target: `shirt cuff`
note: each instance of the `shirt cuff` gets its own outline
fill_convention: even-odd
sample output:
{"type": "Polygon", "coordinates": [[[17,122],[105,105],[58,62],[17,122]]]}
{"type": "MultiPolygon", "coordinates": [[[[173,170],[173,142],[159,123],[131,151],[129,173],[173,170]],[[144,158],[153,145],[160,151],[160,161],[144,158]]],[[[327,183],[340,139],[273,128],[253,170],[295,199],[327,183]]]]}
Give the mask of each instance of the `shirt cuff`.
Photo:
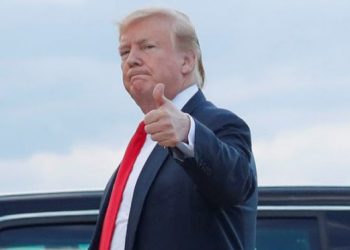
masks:
{"type": "Polygon", "coordinates": [[[184,158],[194,157],[194,149],[195,131],[195,124],[193,118],[189,115],[187,114],[190,120],[190,129],[188,135],[188,143],[182,142],[177,143],[176,148],[182,153],[184,158]]]}

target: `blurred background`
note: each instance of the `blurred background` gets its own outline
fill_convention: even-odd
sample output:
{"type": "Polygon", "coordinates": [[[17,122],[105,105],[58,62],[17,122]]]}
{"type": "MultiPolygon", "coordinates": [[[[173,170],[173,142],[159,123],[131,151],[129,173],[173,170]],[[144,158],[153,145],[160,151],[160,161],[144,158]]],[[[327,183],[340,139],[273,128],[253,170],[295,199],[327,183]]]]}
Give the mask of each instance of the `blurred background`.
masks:
{"type": "Polygon", "coordinates": [[[334,186],[350,184],[350,2],[343,0],[290,0],[244,1],[232,0],[202,1],[198,2],[181,0],[173,1],[59,0],[0,0],[0,193],[22,193],[54,191],[103,189],[109,177],[118,165],[130,137],[143,115],[124,90],[121,78],[120,61],[118,53],[118,35],[116,24],[131,11],[142,7],[157,6],[175,8],[188,14],[195,26],[200,40],[207,77],[204,94],[219,106],[229,109],[244,119],[250,126],[258,171],[260,186],[321,185],[334,186]]]}

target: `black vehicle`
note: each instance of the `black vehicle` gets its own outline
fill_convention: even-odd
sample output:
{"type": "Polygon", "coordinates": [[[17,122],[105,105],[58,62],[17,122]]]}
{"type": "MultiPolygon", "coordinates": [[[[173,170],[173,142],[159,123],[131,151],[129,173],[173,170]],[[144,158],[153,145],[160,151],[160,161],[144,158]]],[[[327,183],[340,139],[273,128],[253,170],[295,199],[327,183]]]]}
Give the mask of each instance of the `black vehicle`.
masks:
{"type": "MultiPolygon", "coordinates": [[[[276,187],[270,188],[266,187],[259,190],[259,205],[256,250],[350,250],[350,188],[341,187],[276,187]]],[[[0,249],[15,250],[72,249],[87,249],[95,224],[102,192],[92,192],[73,192],[0,196],[0,249]]]]}

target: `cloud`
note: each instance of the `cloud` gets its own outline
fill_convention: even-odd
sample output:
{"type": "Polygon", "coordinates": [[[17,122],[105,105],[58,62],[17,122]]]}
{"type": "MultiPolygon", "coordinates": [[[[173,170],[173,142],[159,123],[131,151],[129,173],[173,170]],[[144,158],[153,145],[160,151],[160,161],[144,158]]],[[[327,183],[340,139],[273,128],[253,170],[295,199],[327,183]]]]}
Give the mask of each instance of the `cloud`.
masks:
{"type": "MultiPolygon", "coordinates": [[[[3,20],[1,24],[3,49],[0,64],[0,108],[2,129],[0,133],[0,156],[1,190],[34,190],[65,188],[88,188],[103,187],[117,161],[118,150],[112,150],[127,140],[130,126],[139,114],[122,87],[119,65],[110,54],[114,53],[117,40],[112,22],[136,7],[141,3],[108,1],[104,2],[80,0],[16,0],[2,2],[0,10],[3,20]],[[85,143],[100,143],[104,145],[81,146],[85,143]],[[19,171],[23,174],[19,182],[16,175],[19,171]]],[[[260,177],[260,183],[265,185],[294,183],[298,184],[313,183],[350,183],[347,177],[349,162],[346,158],[349,148],[349,112],[348,33],[344,32],[349,16],[347,12],[348,2],[314,1],[307,2],[295,1],[284,2],[272,1],[254,4],[237,1],[221,1],[222,10],[211,14],[212,7],[218,3],[209,1],[201,12],[195,11],[194,4],[179,0],[174,6],[184,10],[194,21],[199,32],[205,63],[208,67],[207,96],[216,103],[242,115],[248,122],[257,137],[254,145],[260,177]],[[206,12],[215,18],[207,18],[206,12]]]]}
{"type": "Polygon", "coordinates": [[[29,156],[37,152],[46,151],[61,152],[62,150],[67,151],[71,146],[87,143],[96,143],[96,140],[103,140],[103,144],[113,141],[118,144],[128,139],[124,134],[117,134],[116,130],[125,132],[124,127],[130,126],[134,120],[140,117],[140,112],[126,92],[121,82],[117,63],[113,61],[76,57],[50,57],[22,60],[0,60],[0,67],[4,70],[0,77],[0,109],[2,124],[0,135],[0,157],[29,156]]]}
{"type": "Polygon", "coordinates": [[[81,145],[73,147],[67,154],[47,153],[41,153],[35,154],[30,157],[24,159],[0,160],[1,193],[23,193],[38,192],[57,191],[72,190],[103,189],[111,175],[118,165],[123,154],[124,149],[116,149],[101,145],[81,145]]]}
{"type": "Polygon", "coordinates": [[[0,60],[0,65],[6,73],[1,75],[1,81],[6,85],[10,86],[15,85],[19,87],[22,85],[38,86],[43,87],[50,85],[70,85],[71,80],[81,84],[88,85],[97,81],[110,82],[116,79],[115,75],[119,66],[116,61],[106,60],[98,60],[94,58],[73,56],[57,57],[47,56],[45,57],[35,57],[28,59],[6,59],[0,60]]]}
{"type": "MultiPolygon", "coordinates": [[[[349,185],[350,181],[349,169],[350,161],[348,155],[350,151],[350,123],[340,123],[338,124],[326,124],[301,130],[286,131],[268,139],[256,141],[253,145],[257,164],[260,186],[311,185],[349,185]]],[[[103,189],[112,173],[116,168],[122,157],[124,151],[123,146],[117,149],[103,145],[80,145],[73,147],[68,153],[38,153],[23,159],[0,160],[1,193],[20,193],[74,190],[99,190],[103,189]]]]}
{"type": "MultiPolygon", "coordinates": [[[[236,67],[231,69],[234,71],[219,76],[215,76],[214,71],[209,67],[208,72],[209,72],[205,90],[211,98],[225,104],[244,102],[258,101],[266,97],[270,98],[270,101],[277,100],[282,97],[285,100],[292,100],[299,96],[307,94],[314,94],[321,93],[330,96],[341,96],[341,89],[350,89],[349,85],[350,75],[342,71],[338,72],[331,72],[327,67],[311,68],[308,62],[299,62],[297,65],[287,61],[279,65],[274,64],[268,65],[264,65],[264,69],[259,69],[249,68],[250,74],[247,72],[238,72],[236,67]]],[[[312,99],[316,99],[309,96],[307,101],[312,101],[312,99]]]]}
{"type": "Polygon", "coordinates": [[[350,185],[350,177],[349,173],[350,159],[348,156],[350,151],[350,123],[339,123],[337,124],[325,124],[305,129],[283,132],[276,135],[272,138],[258,141],[254,143],[254,149],[258,170],[260,185],[266,186],[281,185],[350,185]]]}
{"type": "Polygon", "coordinates": [[[14,0],[16,1],[11,1],[13,5],[14,3],[19,4],[24,5],[22,4],[31,5],[70,5],[81,5],[85,3],[87,1],[85,0],[24,0],[26,1],[20,0],[14,0]]]}

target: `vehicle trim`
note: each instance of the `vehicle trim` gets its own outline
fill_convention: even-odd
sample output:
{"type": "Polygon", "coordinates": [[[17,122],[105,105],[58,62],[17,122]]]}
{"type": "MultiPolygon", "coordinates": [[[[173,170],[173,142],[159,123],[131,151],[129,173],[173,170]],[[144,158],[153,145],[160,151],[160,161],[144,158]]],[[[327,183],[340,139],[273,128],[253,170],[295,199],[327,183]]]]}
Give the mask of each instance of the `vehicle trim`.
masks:
{"type": "Polygon", "coordinates": [[[350,206],[336,206],[324,205],[326,206],[318,205],[314,206],[310,205],[309,206],[305,205],[300,206],[294,205],[289,206],[285,205],[280,205],[282,206],[277,205],[273,205],[271,206],[267,205],[263,205],[258,207],[258,211],[265,211],[269,210],[276,211],[298,211],[302,210],[313,211],[350,211],[350,206]]]}
{"type": "Polygon", "coordinates": [[[6,222],[9,221],[26,219],[45,218],[67,217],[82,216],[97,216],[99,212],[99,210],[95,209],[93,210],[86,210],[68,211],[64,211],[46,212],[26,213],[7,215],[0,217],[0,223],[6,222]]]}

